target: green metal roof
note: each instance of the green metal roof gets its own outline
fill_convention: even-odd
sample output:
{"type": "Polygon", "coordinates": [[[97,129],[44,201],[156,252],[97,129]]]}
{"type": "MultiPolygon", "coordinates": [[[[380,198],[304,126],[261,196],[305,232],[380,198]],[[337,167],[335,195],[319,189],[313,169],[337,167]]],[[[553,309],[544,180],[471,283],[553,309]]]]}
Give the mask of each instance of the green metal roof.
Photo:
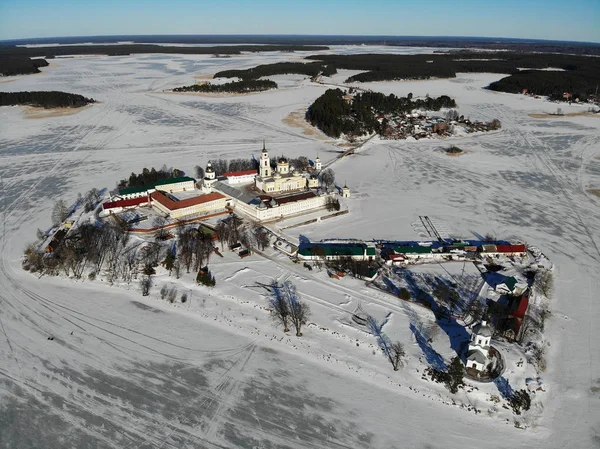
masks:
{"type": "MultiPolygon", "coordinates": [[[[350,246],[314,245],[310,247],[306,247],[299,250],[299,254],[303,256],[309,256],[318,254],[319,253],[313,250],[314,249],[320,248],[324,251],[320,254],[324,254],[326,256],[363,256],[365,247],[361,246],[350,246]]],[[[375,248],[370,247],[366,247],[367,251],[367,256],[375,256],[375,248]]]]}
{"type": "Polygon", "coordinates": [[[432,252],[432,248],[431,247],[419,246],[394,246],[393,249],[396,253],[401,254],[427,254],[432,252]]]}
{"type": "Polygon", "coordinates": [[[122,195],[141,193],[153,188],[160,186],[183,182],[191,181],[195,183],[196,180],[193,178],[185,176],[173,178],[162,180],[150,185],[139,187],[132,187],[119,190],[119,194],[122,195]]]}
{"type": "Polygon", "coordinates": [[[129,187],[131,188],[127,188],[119,190],[119,194],[122,195],[138,193],[141,193],[146,191],[151,187],[129,187]]]}
{"type": "Polygon", "coordinates": [[[515,287],[518,282],[517,282],[516,278],[512,277],[508,277],[504,282],[504,284],[511,290],[509,291],[513,291],[515,287]]]}
{"type": "Polygon", "coordinates": [[[183,177],[171,178],[159,181],[154,184],[154,187],[162,185],[174,184],[175,183],[186,182],[191,181],[193,182],[197,181],[193,178],[185,176],[181,176],[183,177]]]}

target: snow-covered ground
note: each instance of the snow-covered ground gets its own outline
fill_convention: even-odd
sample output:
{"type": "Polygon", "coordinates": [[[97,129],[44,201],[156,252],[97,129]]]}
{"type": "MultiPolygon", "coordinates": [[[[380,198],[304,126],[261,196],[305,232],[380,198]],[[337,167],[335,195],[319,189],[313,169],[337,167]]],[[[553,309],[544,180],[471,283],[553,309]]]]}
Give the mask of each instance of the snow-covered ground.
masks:
{"type": "MultiPolygon", "coordinates": [[[[218,285],[212,290],[196,286],[191,274],[176,282],[159,269],[151,296],[143,299],[136,286],[108,286],[104,280],[76,282],[59,278],[37,278],[19,268],[22,251],[38,228],[48,228],[53,200],[64,198],[68,203],[92,187],[109,187],[144,167],[168,165],[190,172],[211,158],[257,157],[264,139],[273,155],[319,157],[327,163],[341,152],[331,141],[320,140],[282,122],[289,114],[305,108],[328,88],[295,76],[272,77],[283,89],[250,95],[210,97],[163,92],[221,70],[298,59],[303,53],[244,54],[222,59],[205,56],[153,55],[56,59],[41,74],[4,79],[1,90],[61,90],[91,96],[100,102],[71,116],[26,119],[22,107],[0,108],[0,144],[2,235],[0,270],[0,380],[0,446],[13,448],[304,447],[446,447],[592,447],[600,442],[600,352],[593,343],[600,315],[595,303],[600,295],[600,199],[585,191],[600,187],[600,119],[586,116],[534,119],[527,114],[556,112],[557,105],[543,100],[482,90],[497,74],[466,74],[450,80],[370,83],[361,87],[398,95],[449,95],[456,99],[460,113],[475,120],[501,119],[502,131],[453,139],[467,154],[451,158],[438,151],[445,141],[402,142],[371,140],[355,154],[331,165],[339,182],[352,188],[348,215],[282,231],[289,239],[356,238],[421,239],[417,216],[428,215],[446,234],[467,238],[490,232],[501,238],[517,237],[541,248],[554,264],[557,278],[546,334],[550,342],[548,368],[542,375],[543,392],[535,393],[531,413],[522,419],[488,400],[499,391],[492,383],[460,391],[454,398],[440,385],[421,379],[426,360],[434,354],[449,360],[458,328],[439,329],[430,348],[414,332],[433,333],[431,312],[407,304],[352,279],[330,280],[324,272],[309,271],[272,252],[243,259],[228,251],[209,263],[218,285]],[[312,318],[301,339],[283,334],[267,316],[267,292],[257,283],[291,279],[312,309],[312,318]],[[375,346],[375,340],[350,319],[358,307],[385,323],[384,330],[393,339],[405,342],[408,355],[406,367],[395,373],[375,346]],[[180,293],[189,290],[190,301],[173,306],[158,298],[158,285],[176,283],[180,293]],[[514,418],[528,429],[515,429],[514,418]]],[[[516,361],[518,351],[502,346],[508,364],[505,375],[514,390],[523,388],[533,369],[516,361]]],[[[345,46],[332,50],[347,53],[399,50],[345,46]]],[[[565,113],[586,111],[586,107],[559,105],[565,113]]],[[[347,71],[328,81],[338,84],[355,72],[347,71]]]]}

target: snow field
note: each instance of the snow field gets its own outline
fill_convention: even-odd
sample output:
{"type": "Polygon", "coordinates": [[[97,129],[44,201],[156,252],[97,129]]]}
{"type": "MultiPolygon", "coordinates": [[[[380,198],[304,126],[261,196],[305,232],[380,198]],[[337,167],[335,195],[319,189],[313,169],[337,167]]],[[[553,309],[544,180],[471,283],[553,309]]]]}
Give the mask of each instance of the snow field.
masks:
{"type": "MultiPolygon", "coordinates": [[[[493,232],[498,238],[519,237],[543,249],[557,268],[556,290],[546,334],[551,343],[543,385],[549,393],[537,392],[532,413],[524,421],[527,431],[515,430],[512,413],[501,408],[488,414],[490,394],[499,394],[493,384],[456,395],[456,406],[442,386],[421,380],[423,352],[410,329],[410,323],[431,324],[430,312],[408,306],[348,278],[333,282],[323,273],[311,272],[280,257],[239,259],[230,253],[210,263],[218,285],[212,292],[194,287],[190,303],[173,307],[158,299],[158,285],[149,299],[142,298],[134,284],[130,290],[101,283],[35,278],[19,269],[20,254],[38,228],[47,229],[53,200],[62,197],[71,202],[78,192],[108,186],[146,166],[173,166],[191,173],[195,165],[204,165],[210,157],[246,157],[259,152],[264,138],[274,155],[335,158],[339,149],[280,122],[290,113],[307,106],[327,88],[285,76],[286,89],[253,95],[214,98],[161,92],[227,68],[243,68],[290,59],[290,53],[217,59],[199,56],[143,55],[128,57],[60,58],[41,73],[3,84],[3,90],[57,89],[94,97],[101,102],[72,116],[25,120],[22,108],[1,108],[0,155],[3,223],[0,292],[2,333],[7,343],[0,346],[3,407],[0,413],[8,431],[1,438],[11,447],[30,447],[29,441],[46,443],[53,447],[255,447],[394,447],[457,447],[510,445],[516,447],[592,447],[598,436],[598,358],[593,339],[600,316],[597,307],[600,225],[599,200],[585,191],[600,186],[598,119],[593,117],[531,118],[528,113],[555,112],[557,105],[526,97],[489,92],[480,89],[499,75],[467,74],[456,79],[421,82],[371,83],[365,86],[385,93],[453,96],[459,104],[459,112],[474,119],[501,119],[501,132],[451,139],[470,153],[453,159],[436,151],[448,141],[393,142],[372,140],[355,155],[332,164],[338,182],[347,181],[352,191],[349,215],[285,231],[290,237],[419,239],[412,225],[423,214],[446,224],[451,234],[471,238],[474,233],[493,232]],[[264,292],[247,286],[259,280],[290,278],[314,311],[302,339],[284,335],[267,316],[264,292]],[[396,374],[378,351],[373,356],[374,340],[348,319],[358,304],[381,321],[392,311],[384,332],[406,343],[408,365],[396,374]],[[483,411],[480,415],[466,410],[469,405],[483,411]]],[[[517,365],[519,353],[503,347],[511,387],[521,389],[532,375],[530,367],[517,365]]],[[[451,357],[448,336],[441,330],[432,347],[443,357],[451,357]]],[[[559,105],[566,112],[579,112],[583,107],[559,105]]],[[[193,278],[183,276],[182,285],[193,286],[193,278]]],[[[171,282],[163,273],[156,282],[171,282]]],[[[338,51],[365,51],[361,48],[345,48],[338,51]]]]}

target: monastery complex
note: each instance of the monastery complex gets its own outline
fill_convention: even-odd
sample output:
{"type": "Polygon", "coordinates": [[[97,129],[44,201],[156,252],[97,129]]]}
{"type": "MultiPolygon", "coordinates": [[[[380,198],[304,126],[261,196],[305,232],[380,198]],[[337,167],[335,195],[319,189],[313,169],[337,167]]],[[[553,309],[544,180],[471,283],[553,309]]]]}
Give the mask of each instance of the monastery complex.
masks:
{"type": "MultiPolygon", "coordinates": [[[[103,204],[102,215],[108,215],[143,206],[151,207],[165,217],[173,219],[192,219],[220,212],[237,212],[253,220],[261,222],[280,219],[308,212],[325,207],[329,199],[336,195],[322,189],[319,175],[323,165],[318,157],[312,162],[312,168],[302,171],[290,166],[289,160],[283,157],[279,158],[273,166],[267,148],[263,145],[257,169],[218,174],[209,160],[203,180],[197,180],[187,176],[163,180],[148,186],[122,189],[110,201],[103,204]]],[[[339,191],[343,197],[349,198],[350,190],[345,186],[339,191]]]]}

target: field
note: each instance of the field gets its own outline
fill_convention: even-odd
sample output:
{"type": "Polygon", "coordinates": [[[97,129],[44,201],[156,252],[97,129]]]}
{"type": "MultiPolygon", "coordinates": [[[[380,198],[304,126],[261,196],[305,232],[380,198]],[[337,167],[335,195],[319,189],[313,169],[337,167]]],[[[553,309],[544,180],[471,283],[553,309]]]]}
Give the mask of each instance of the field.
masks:
{"type": "MultiPolygon", "coordinates": [[[[600,443],[600,352],[593,342],[599,329],[600,253],[600,119],[581,114],[587,107],[560,105],[565,116],[544,118],[558,106],[540,99],[488,91],[482,88],[501,76],[490,74],[464,74],[449,80],[371,83],[360,86],[400,96],[448,95],[457,100],[459,113],[474,120],[501,120],[502,130],[443,141],[369,141],[351,156],[335,160],[343,150],[330,138],[291,123],[290,114],[303,110],[329,87],[295,75],[273,77],[280,90],[237,96],[176,95],[164,91],[192,83],[222,70],[247,68],[266,63],[294,60],[304,54],[276,53],[214,58],[201,55],[157,55],[57,58],[41,74],[7,78],[2,90],[61,90],[94,98],[99,102],[71,115],[55,114],[33,120],[24,107],[0,107],[0,210],[2,217],[0,264],[0,447],[111,448],[263,447],[268,448],[398,448],[597,447],[600,443]],[[547,325],[548,364],[530,412],[519,417],[489,401],[499,390],[491,383],[452,396],[441,386],[421,378],[428,356],[415,329],[427,333],[433,322],[432,313],[350,279],[330,280],[324,271],[309,271],[273,251],[243,259],[228,251],[210,264],[218,284],[213,290],[196,286],[193,274],[185,274],[176,286],[192,298],[185,304],[171,305],[159,298],[156,285],[150,297],[141,297],[137,284],[108,286],[101,278],[93,282],[35,276],[21,269],[22,249],[35,238],[36,228],[49,228],[52,204],[59,197],[73,203],[78,192],[109,187],[145,167],[174,166],[192,174],[195,164],[204,166],[209,159],[258,156],[264,139],[272,155],[319,157],[334,169],[338,184],[351,187],[350,214],[280,232],[290,239],[364,238],[416,240],[424,238],[418,215],[429,215],[447,235],[471,239],[490,232],[498,238],[521,239],[542,249],[555,266],[556,286],[547,325]],[[292,280],[313,311],[302,339],[282,333],[267,315],[268,294],[257,282],[292,280]],[[381,321],[391,338],[404,342],[408,356],[406,366],[396,373],[377,350],[374,338],[350,320],[358,306],[381,321]],[[439,150],[451,143],[467,151],[459,158],[448,157],[439,150]]],[[[526,388],[533,367],[518,365],[518,352],[506,346],[507,376],[513,389],[526,388]]],[[[451,330],[433,335],[432,350],[447,361],[453,354],[451,330]]],[[[344,71],[323,83],[339,84],[354,72],[344,71]]],[[[357,54],[366,48],[343,46],[331,51],[357,54]]],[[[175,282],[160,270],[155,285],[175,282]]],[[[394,51],[388,47],[368,51],[394,51]]],[[[478,284],[472,279],[471,295],[478,284]]]]}

